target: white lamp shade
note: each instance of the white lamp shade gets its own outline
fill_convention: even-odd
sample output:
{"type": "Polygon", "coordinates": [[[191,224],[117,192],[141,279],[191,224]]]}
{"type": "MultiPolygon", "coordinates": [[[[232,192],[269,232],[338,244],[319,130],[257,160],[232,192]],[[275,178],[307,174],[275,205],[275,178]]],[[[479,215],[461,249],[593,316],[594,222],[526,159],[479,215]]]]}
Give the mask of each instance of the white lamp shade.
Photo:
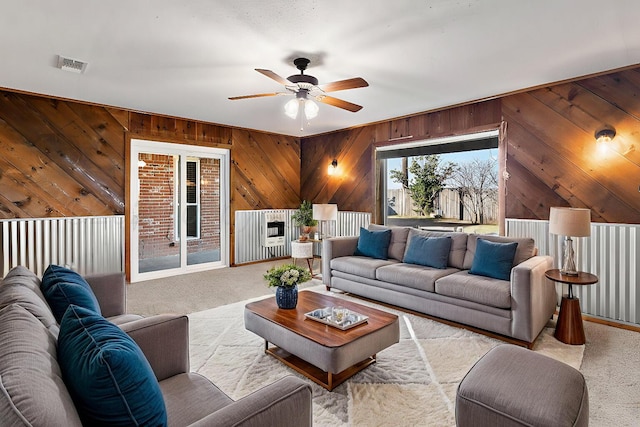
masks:
{"type": "Polygon", "coordinates": [[[321,221],[331,221],[329,220],[337,221],[337,212],[338,214],[337,204],[312,204],[312,215],[314,219],[321,221]]]}
{"type": "Polygon", "coordinates": [[[287,102],[284,107],[285,113],[290,118],[294,119],[297,117],[299,108],[299,101],[296,97],[287,102]]]}
{"type": "Polygon", "coordinates": [[[560,207],[550,207],[549,226],[549,232],[553,234],[572,237],[586,237],[590,236],[590,223],[591,211],[588,209],[560,207]]]}
{"type": "Polygon", "coordinates": [[[319,109],[318,105],[314,102],[311,100],[306,99],[305,104],[305,110],[304,108],[306,119],[310,120],[314,118],[318,115],[319,109]]]}

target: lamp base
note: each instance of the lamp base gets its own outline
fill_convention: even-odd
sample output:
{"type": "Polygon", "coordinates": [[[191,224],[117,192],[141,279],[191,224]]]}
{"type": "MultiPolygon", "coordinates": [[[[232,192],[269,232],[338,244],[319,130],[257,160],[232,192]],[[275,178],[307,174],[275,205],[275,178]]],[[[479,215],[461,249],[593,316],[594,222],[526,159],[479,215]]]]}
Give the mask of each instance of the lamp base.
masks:
{"type": "Polygon", "coordinates": [[[573,248],[572,241],[571,237],[567,236],[565,242],[565,248],[563,267],[559,270],[562,275],[574,276],[578,276],[578,272],[576,268],[575,260],[575,256],[573,248]]]}

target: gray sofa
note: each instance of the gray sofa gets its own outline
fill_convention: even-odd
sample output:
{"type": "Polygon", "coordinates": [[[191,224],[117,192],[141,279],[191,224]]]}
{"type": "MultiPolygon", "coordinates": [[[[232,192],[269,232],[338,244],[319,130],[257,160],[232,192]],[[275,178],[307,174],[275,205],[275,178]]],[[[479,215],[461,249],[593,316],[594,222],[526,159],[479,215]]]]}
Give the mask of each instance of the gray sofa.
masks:
{"type": "Polygon", "coordinates": [[[470,234],[459,232],[425,231],[407,227],[387,227],[371,224],[368,230],[377,231],[391,228],[391,236],[386,260],[354,255],[359,237],[334,237],[323,241],[322,256],[323,283],[329,288],[337,289],[357,295],[508,337],[530,346],[555,312],[557,300],[554,285],[545,278],[545,271],[552,268],[553,260],[548,256],[538,256],[533,239],[470,234]],[[479,238],[498,243],[518,242],[509,280],[502,280],[470,273],[479,238]],[[413,236],[432,237],[451,237],[451,246],[445,268],[435,268],[403,262],[413,236]]]}
{"type": "MultiPolygon", "coordinates": [[[[126,301],[126,289],[123,275],[119,273],[86,278],[100,305],[102,316],[128,334],[139,347],[151,368],[159,386],[166,410],[168,426],[311,426],[311,387],[305,381],[293,376],[283,378],[237,401],[233,401],[206,378],[189,370],[189,326],[187,317],[179,315],[162,315],[145,318],[125,313],[126,301]]],[[[4,426],[70,426],[83,425],[61,368],[63,361],[57,358],[62,332],[40,288],[41,280],[25,267],[14,267],[0,283],[0,406],[0,424],[4,426]]]]}

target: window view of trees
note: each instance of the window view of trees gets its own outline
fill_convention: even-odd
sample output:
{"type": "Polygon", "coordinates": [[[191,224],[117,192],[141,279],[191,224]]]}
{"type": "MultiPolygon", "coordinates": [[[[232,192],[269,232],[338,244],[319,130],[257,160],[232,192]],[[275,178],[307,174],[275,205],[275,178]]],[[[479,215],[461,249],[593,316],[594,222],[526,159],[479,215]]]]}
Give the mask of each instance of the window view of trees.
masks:
{"type": "Polygon", "coordinates": [[[495,208],[498,202],[497,197],[498,182],[497,179],[497,166],[496,162],[489,160],[474,159],[457,165],[450,182],[454,188],[458,189],[461,201],[466,209],[473,216],[469,219],[474,223],[485,224],[485,207],[495,208]]]}
{"type": "MultiPolygon", "coordinates": [[[[491,154],[491,150],[478,150],[477,158],[468,154],[464,156],[451,154],[437,155],[428,155],[397,159],[391,165],[400,163],[399,167],[390,167],[388,174],[388,182],[393,184],[388,192],[387,218],[389,224],[406,224],[408,219],[413,219],[416,224],[425,226],[443,224],[453,228],[472,226],[497,226],[498,214],[498,169],[497,158],[491,154]]],[[[492,231],[491,228],[484,227],[482,231],[492,231]]]]}
{"type": "Polygon", "coordinates": [[[409,169],[393,170],[389,173],[392,181],[402,184],[404,189],[408,190],[412,201],[415,206],[414,212],[421,216],[425,216],[434,212],[436,199],[444,188],[446,182],[453,174],[455,170],[455,164],[448,162],[442,163],[439,156],[435,155],[423,156],[413,157],[409,169]]]}

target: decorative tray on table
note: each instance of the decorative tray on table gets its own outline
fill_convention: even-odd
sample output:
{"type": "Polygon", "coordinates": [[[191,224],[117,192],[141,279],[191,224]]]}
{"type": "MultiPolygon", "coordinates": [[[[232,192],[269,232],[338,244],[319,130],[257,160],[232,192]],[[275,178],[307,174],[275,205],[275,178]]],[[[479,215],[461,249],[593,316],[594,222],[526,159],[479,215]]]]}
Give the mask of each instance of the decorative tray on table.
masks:
{"type": "Polygon", "coordinates": [[[326,307],[314,310],[305,314],[306,318],[314,320],[342,330],[346,330],[367,322],[368,317],[342,307],[326,307]]]}

